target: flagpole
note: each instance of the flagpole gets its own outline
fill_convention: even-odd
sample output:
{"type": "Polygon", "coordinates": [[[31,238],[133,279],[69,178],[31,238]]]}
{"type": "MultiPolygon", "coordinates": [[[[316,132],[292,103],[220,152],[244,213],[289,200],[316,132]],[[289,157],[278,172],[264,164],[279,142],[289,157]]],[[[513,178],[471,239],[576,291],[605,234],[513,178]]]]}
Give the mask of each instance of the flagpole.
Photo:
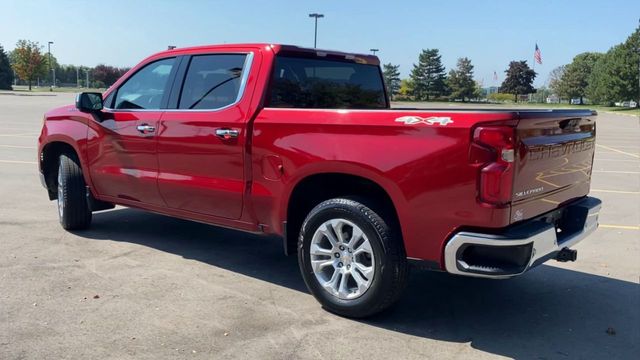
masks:
{"type": "MultiPolygon", "coordinates": [[[[535,65],[536,61],[535,56],[535,47],[534,50],[534,60],[532,64],[532,69],[535,73],[535,65]]],[[[537,48],[537,39],[535,42],[537,48]]]]}

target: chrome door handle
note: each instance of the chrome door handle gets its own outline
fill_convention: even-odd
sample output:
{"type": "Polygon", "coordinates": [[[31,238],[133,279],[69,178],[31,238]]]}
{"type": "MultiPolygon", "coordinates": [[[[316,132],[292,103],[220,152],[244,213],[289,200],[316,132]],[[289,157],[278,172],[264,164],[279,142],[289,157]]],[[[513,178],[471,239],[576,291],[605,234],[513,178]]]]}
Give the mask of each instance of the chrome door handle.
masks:
{"type": "Polygon", "coordinates": [[[138,125],[137,128],[138,131],[144,134],[149,133],[155,132],[155,127],[147,124],[141,124],[143,125],[138,125]]]}
{"type": "Polygon", "coordinates": [[[239,131],[234,129],[216,129],[215,134],[219,137],[225,139],[237,138],[239,135],[239,131]]]}

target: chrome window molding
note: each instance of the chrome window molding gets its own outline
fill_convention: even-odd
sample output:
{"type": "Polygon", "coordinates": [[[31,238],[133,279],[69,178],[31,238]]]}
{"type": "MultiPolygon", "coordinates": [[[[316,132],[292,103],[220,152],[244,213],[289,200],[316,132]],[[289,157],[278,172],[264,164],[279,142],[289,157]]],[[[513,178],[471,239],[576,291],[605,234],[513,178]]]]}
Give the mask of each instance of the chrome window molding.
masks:
{"type": "MultiPolygon", "coordinates": [[[[213,55],[242,54],[246,55],[242,71],[242,75],[237,97],[234,102],[219,108],[209,109],[164,109],[160,108],[156,109],[114,109],[105,107],[104,110],[112,112],[214,112],[224,110],[238,104],[242,99],[244,95],[254,55],[254,52],[243,52],[239,53],[227,52],[223,52],[219,53],[212,53],[194,54],[190,56],[213,55]]],[[[183,85],[184,80],[180,82],[183,85]]],[[[188,72],[188,67],[186,71],[188,72]]]]}

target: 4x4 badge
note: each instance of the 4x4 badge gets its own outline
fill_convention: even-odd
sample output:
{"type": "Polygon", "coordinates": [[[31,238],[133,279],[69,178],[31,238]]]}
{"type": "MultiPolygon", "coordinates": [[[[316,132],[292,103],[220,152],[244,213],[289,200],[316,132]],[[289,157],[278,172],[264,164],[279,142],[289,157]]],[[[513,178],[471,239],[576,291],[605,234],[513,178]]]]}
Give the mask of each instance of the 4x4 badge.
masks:
{"type": "Polygon", "coordinates": [[[424,118],[416,116],[404,116],[395,119],[396,122],[402,122],[406,125],[425,124],[429,125],[433,125],[437,124],[441,126],[445,126],[453,122],[450,117],[430,117],[424,118]]]}

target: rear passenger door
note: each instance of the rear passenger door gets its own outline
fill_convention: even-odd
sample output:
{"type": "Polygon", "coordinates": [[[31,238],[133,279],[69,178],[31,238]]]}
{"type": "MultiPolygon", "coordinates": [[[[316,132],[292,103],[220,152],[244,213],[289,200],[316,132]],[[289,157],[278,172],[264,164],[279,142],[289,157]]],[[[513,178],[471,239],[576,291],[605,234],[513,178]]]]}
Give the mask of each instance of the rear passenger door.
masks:
{"type": "Polygon", "coordinates": [[[183,60],[184,67],[178,75],[172,96],[173,108],[164,112],[160,120],[157,146],[159,167],[158,186],[162,196],[169,207],[186,211],[230,219],[239,219],[242,211],[244,187],[244,147],[247,139],[246,128],[250,96],[245,90],[253,58],[253,53],[219,53],[193,55],[183,60]]]}

